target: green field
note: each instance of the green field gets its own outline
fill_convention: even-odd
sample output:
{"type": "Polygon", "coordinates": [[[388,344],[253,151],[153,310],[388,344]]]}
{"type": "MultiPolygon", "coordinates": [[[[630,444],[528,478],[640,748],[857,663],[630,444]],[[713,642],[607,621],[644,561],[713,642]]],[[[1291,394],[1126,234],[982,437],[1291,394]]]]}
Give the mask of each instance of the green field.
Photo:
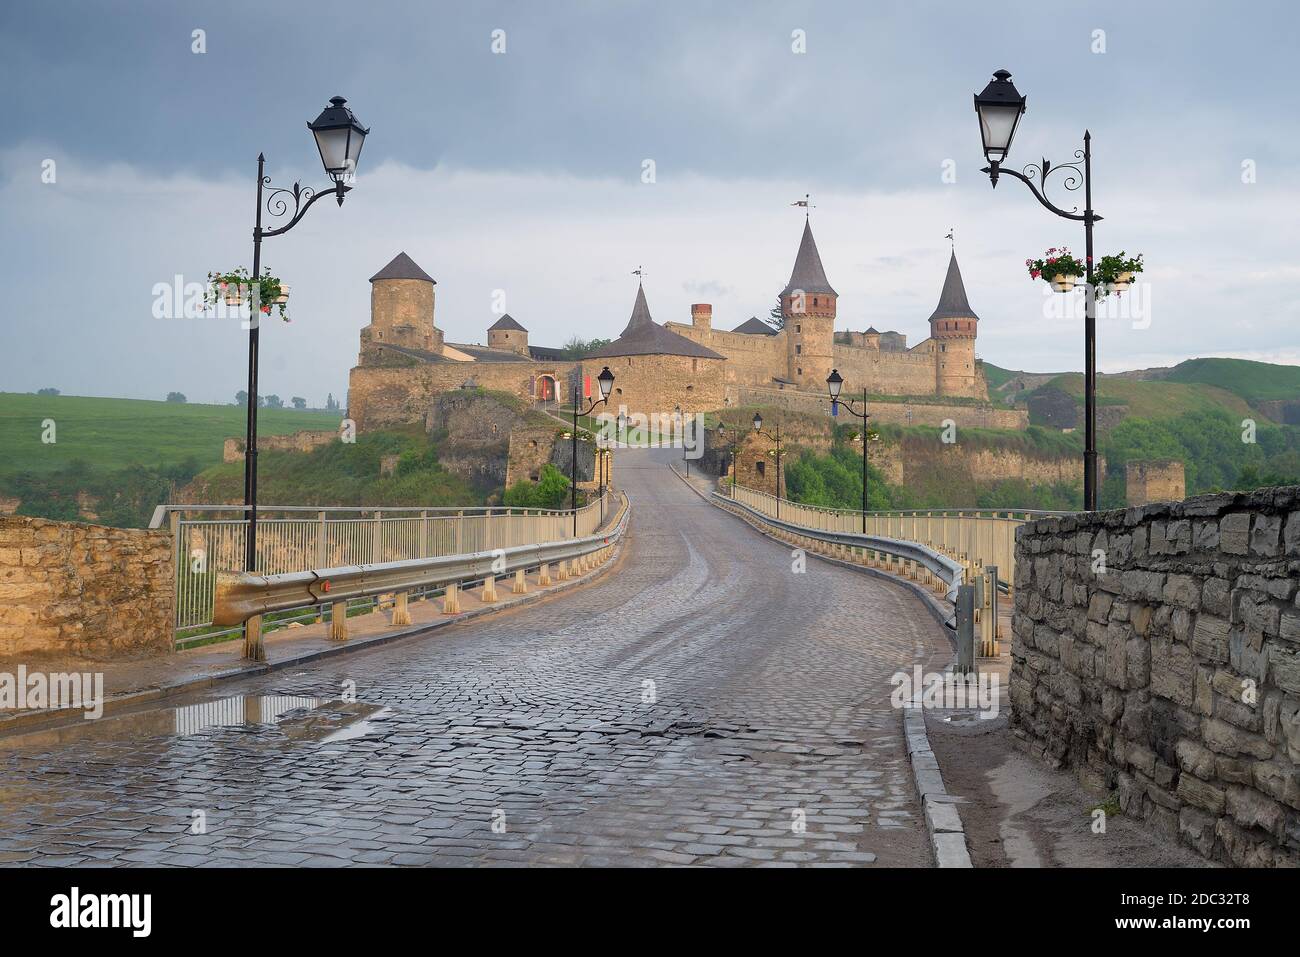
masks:
{"type": "MultiPolygon", "coordinates": [[[[186,404],[157,401],[69,396],[44,397],[32,394],[0,393],[0,474],[20,472],[52,472],[80,459],[95,469],[118,469],[130,466],[171,466],[193,459],[201,468],[221,462],[223,439],[245,434],[246,410],[240,406],[186,404]],[[55,442],[42,441],[45,420],[53,420],[55,442]]],[[[259,434],[267,435],[336,428],[341,416],[333,412],[262,408],[258,414],[259,434]]]]}

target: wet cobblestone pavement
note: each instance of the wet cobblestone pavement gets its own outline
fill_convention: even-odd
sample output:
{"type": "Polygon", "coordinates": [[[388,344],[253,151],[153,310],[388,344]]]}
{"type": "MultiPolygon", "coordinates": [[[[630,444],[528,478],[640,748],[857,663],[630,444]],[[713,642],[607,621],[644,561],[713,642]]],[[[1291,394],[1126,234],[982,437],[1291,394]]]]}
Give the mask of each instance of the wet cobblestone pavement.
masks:
{"type": "Polygon", "coordinates": [[[806,574],[793,574],[790,551],[705,503],[665,468],[667,453],[623,453],[619,475],[635,507],[630,549],[617,569],[590,585],[537,604],[368,651],[241,681],[162,709],[0,740],[0,863],[14,865],[478,865],[930,865],[930,852],[902,743],[900,715],[889,707],[889,676],[901,668],[943,666],[948,649],[920,602],[903,589],[809,557],[806,574]],[[356,703],[339,702],[354,685],[356,703]]]}

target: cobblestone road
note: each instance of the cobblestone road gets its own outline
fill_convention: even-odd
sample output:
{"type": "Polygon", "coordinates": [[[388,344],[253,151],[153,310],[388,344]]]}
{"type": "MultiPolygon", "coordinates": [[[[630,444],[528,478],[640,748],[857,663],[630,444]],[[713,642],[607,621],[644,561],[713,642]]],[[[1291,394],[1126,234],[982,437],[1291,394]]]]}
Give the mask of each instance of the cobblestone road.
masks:
{"type": "Polygon", "coordinates": [[[948,649],[916,598],[898,587],[810,558],[805,575],[793,573],[790,551],[702,501],[663,465],[667,452],[622,454],[619,475],[635,506],[630,551],[619,568],[596,583],[543,602],[385,647],[234,683],[185,705],[0,741],[0,863],[66,865],[89,863],[203,865],[477,864],[928,865],[931,859],[902,744],[900,716],[888,705],[888,676],[900,668],[941,666],[948,649]],[[353,682],[358,704],[336,703],[353,682]]]}

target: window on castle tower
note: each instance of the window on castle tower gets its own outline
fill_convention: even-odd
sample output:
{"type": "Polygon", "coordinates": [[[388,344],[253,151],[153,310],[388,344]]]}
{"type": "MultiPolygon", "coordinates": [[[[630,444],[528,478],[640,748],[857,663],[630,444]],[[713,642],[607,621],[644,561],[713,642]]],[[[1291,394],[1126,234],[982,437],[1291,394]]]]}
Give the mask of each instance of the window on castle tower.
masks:
{"type": "Polygon", "coordinates": [[[802,348],[801,344],[797,344],[796,347],[796,353],[797,355],[801,354],[801,350],[802,348]]]}

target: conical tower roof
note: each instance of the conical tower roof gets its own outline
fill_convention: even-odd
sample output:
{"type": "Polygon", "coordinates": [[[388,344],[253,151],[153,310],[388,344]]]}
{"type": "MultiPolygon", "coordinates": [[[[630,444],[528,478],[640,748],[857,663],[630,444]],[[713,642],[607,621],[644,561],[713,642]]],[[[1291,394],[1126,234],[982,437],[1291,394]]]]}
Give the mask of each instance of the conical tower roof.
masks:
{"type": "Polygon", "coordinates": [[[654,322],[650,314],[643,287],[639,284],[636,298],[629,322],[617,340],[591,354],[591,358],[660,354],[720,359],[724,357],[709,349],[654,322]]]}
{"type": "Polygon", "coordinates": [[[939,302],[929,321],[963,318],[979,320],[969,304],[954,249],[951,255],[939,302]]]}
{"type": "Polygon", "coordinates": [[[809,220],[807,218],[790,280],[781,295],[788,296],[798,289],[807,294],[826,294],[838,296],[828,282],[811,229],[809,220]]]}
{"type": "Polygon", "coordinates": [[[430,276],[403,251],[396,256],[382,269],[369,279],[371,281],[409,279],[426,281],[433,284],[437,284],[435,280],[430,276]]]}
{"type": "Polygon", "coordinates": [[[505,314],[492,325],[488,327],[488,331],[511,331],[526,332],[529,331],[509,315],[509,314],[505,314]]]}

